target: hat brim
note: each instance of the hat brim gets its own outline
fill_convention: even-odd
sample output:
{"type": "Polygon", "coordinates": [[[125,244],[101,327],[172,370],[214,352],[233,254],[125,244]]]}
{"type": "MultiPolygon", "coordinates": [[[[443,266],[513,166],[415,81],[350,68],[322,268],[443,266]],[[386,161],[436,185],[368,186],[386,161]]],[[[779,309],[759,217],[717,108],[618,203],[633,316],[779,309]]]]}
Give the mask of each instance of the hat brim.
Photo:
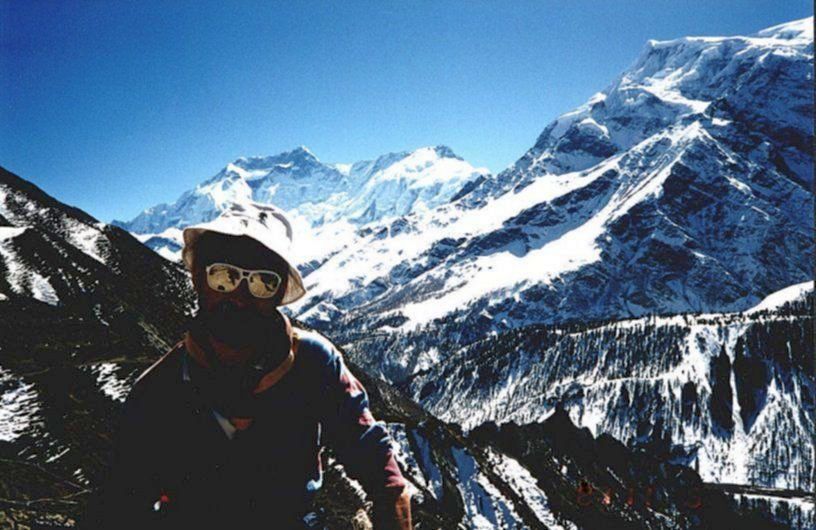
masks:
{"type": "Polygon", "coordinates": [[[208,228],[202,228],[190,227],[183,230],[184,247],[182,251],[182,259],[185,266],[188,271],[192,272],[193,259],[195,252],[195,245],[203,233],[207,232],[211,232],[229,236],[239,237],[244,236],[254,239],[280,257],[286,264],[288,268],[287,288],[280,303],[281,306],[293,303],[303,297],[306,293],[302,277],[298,270],[290,261],[284,253],[274,248],[267,243],[256,239],[244,233],[233,233],[227,230],[219,230],[208,228]]]}

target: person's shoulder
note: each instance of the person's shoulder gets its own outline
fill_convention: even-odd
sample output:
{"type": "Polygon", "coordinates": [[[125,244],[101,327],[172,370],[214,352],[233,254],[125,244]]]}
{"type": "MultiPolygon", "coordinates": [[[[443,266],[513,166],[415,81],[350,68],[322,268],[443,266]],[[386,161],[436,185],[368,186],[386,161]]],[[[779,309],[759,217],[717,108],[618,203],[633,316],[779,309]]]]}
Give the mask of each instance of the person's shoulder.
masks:
{"type": "Polygon", "coordinates": [[[304,358],[323,364],[329,364],[336,360],[342,356],[336,347],[330,340],[320,333],[299,328],[294,328],[293,331],[297,341],[297,355],[304,358]]]}

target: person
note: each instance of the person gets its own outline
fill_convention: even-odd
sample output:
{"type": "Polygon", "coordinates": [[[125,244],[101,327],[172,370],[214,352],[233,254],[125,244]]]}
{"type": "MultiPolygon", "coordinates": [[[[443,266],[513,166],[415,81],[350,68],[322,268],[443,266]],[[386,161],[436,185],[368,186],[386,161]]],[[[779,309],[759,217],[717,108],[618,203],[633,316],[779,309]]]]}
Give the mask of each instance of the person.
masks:
{"type": "Polygon", "coordinates": [[[126,401],[110,480],[85,526],[97,528],[322,528],[312,502],[322,483],[321,453],[324,442],[330,445],[350,476],[357,479],[374,501],[374,528],[411,528],[410,492],[395,460],[388,431],[370,413],[367,394],[330,341],[317,333],[295,328],[278,307],[296,301],[306,293],[302,279],[290,256],[293,229],[283,213],[274,207],[253,202],[234,205],[215,220],[185,229],[182,257],[198,297],[199,308],[182,340],[137,379],[126,401]]]}

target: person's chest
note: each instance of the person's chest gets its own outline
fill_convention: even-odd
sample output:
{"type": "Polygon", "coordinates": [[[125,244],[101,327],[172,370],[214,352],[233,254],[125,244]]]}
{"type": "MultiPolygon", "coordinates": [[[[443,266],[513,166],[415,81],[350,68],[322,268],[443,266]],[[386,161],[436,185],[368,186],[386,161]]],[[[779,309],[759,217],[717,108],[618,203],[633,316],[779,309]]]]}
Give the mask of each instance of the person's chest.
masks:
{"type": "Polygon", "coordinates": [[[272,505],[295,506],[316,467],[320,443],[319,402],[302,387],[302,381],[293,378],[289,383],[272,389],[264,396],[262,412],[245,431],[237,431],[231,439],[218,422],[211,408],[196,399],[194,392],[186,392],[173,411],[169,411],[162,420],[165,442],[158,469],[160,488],[172,501],[163,509],[181,512],[215,513],[236,509],[255,510],[272,505]]]}

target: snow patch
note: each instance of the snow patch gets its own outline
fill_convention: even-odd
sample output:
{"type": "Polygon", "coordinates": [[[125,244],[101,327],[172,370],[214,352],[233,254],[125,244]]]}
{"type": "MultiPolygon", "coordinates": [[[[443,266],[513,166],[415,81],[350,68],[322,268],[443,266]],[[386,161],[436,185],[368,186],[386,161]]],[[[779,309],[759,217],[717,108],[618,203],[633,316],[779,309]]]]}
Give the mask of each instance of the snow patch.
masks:
{"type": "Polygon", "coordinates": [[[410,445],[407,432],[404,424],[389,423],[387,426],[389,433],[394,441],[394,456],[400,466],[414,482],[424,488],[428,488],[428,483],[419,464],[416,460],[410,445]]]}
{"type": "Polygon", "coordinates": [[[412,430],[410,434],[419,450],[419,457],[418,464],[426,480],[427,487],[436,500],[441,500],[443,493],[443,485],[442,474],[433,457],[429,441],[424,438],[420,432],[416,430],[412,430]]]}
{"type": "Polygon", "coordinates": [[[516,512],[512,504],[487,478],[480,470],[476,461],[464,448],[451,447],[451,453],[456,463],[458,474],[458,481],[457,486],[465,506],[465,520],[469,522],[472,529],[483,530],[501,528],[517,528],[523,525],[522,520],[516,512]]]}
{"type": "Polygon", "coordinates": [[[48,279],[25,265],[19,257],[13,247],[13,239],[25,231],[27,227],[0,227],[0,255],[7,270],[6,280],[14,292],[23,295],[29,295],[34,298],[50,305],[59,305],[59,299],[48,279]]]}
{"type": "Polygon", "coordinates": [[[108,396],[113,400],[120,402],[124,402],[129,392],[133,382],[131,377],[121,377],[122,367],[116,363],[110,362],[104,362],[92,365],[88,368],[90,372],[96,376],[97,383],[104,394],[108,396]]]}
{"type": "Polygon", "coordinates": [[[748,314],[766,310],[771,310],[779,307],[787,303],[804,299],[808,292],[812,291],[814,287],[814,281],[809,281],[793,285],[771,294],[766,297],[758,304],[747,311],[748,314]]]}
{"type": "Polygon", "coordinates": [[[0,441],[11,442],[30,431],[33,427],[41,425],[39,396],[35,389],[33,384],[27,383],[0,367],[0,441]]]}
{"type": "Polygon", "coordinates": [[[538,486],[538,482],[527,469],[516,460],[508,456],[490,449],[487,455],[492,468],[517,494],[523,498],[528,506],[532,509],[539,521],[551,530],[577,530],[577,526],[570,522],[560,522],[551,511],[547,496],[538,486]]]}
{"type": "Polygon", "coordinates": [[[109,247],[109,242],[105,236],[98,227],[86,224],[71,218],[65,217],[62,223],[68,242],[83,252],[102,264],[106,264],[104,248],[109,247]]]}

